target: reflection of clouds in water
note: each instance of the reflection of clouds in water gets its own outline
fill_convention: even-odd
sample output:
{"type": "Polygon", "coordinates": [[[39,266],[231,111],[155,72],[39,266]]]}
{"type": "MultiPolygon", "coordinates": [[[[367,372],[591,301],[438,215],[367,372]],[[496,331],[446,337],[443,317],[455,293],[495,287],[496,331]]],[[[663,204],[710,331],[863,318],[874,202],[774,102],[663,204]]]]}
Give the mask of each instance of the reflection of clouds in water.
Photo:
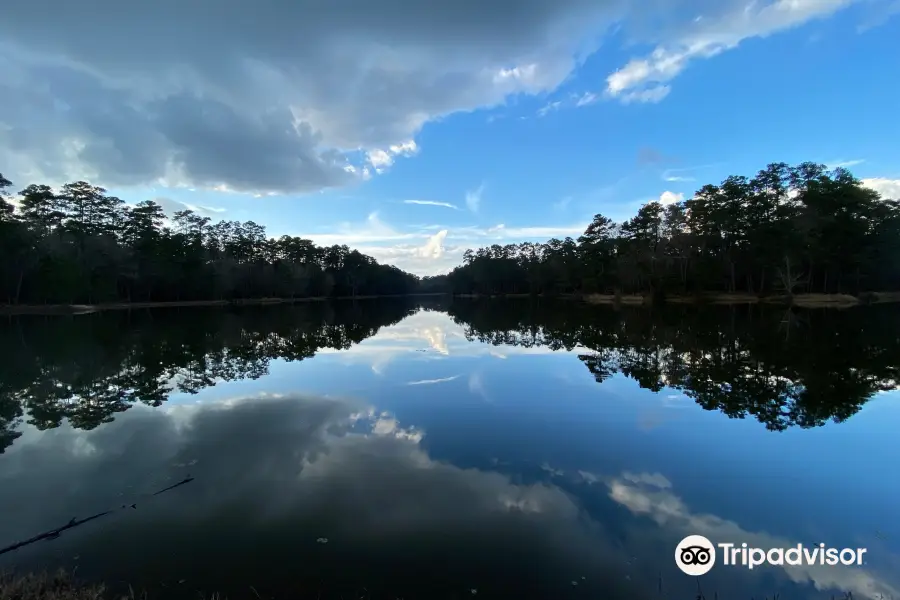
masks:
{"type": "Polygon", "coordinates": [[[484,382],[482,372],[476,371],[469,376],[468,383],[468,388],[471,393],[478,396],[486,402],[491,402],[491,399],[486,389],[484,382]]]}
{"type": "Polygon", "coordinates": [[[647,432],[652,431],[669,422],[677,420],[681,417],[681,409],[688,409],[695,408],[696,404],[684,394],[667,393],[669,394],[656,394],[659,399],[659,403],[641,411],[638,416],[638,428],[642,431],[647,432]]]}
{"type": "Polygon", "coordinates": [[[406,383],[410,386],[423,385],[431,385],[449,382],[457,379],[461,376],[459,375],[449,377],[432,379],[412,381],[406,383]]]}
{"type": "Polygon", "coordinates": [[[370,434],[385,436],[391,436],[401,439],[407,439],[417,442],[421,441],[424,433],[414,428],[405,428],[401,427],[398,420],[388,411],[379,411],[370,406],[367,410],[352,412],[347,416],[347,421],[352,427],[354,433],[370,434]]]}
{"type": "Polygon", "coordinates": [[[659,489],[670,489],[672,486],[671,482],[665,477],[659,473],[636,473],[625,472],[621,475],[621,479],[638,485],[643,485],[643,484],[655,487],[659,489]]]}
{"type": "MultiPolygon", "coordinates": [[[[749,547],[770,548],[780,548],[795,547],[798,542],[764,532],[745,531],[738,523],[710,514],[695,513],[677,496],[670,489],[673,485],[660,473],[625,473],[619,477],[608,480],[609,497],[635,514],[649,517],[661,527],[674,531],[676,539],[691,534],[703,535],[715,543],[723,542],[740,543],[746,542],[749,547]]],[[[792,582],[804,584],[810,582],[821,592],[837,590],[868,598],[896,597],[899,591],[867,569],[855,567],[818,565],[767,567],[771,569],[780,569],[792,582]]],[[[599,480],[596,476],[588,474],[593,482],[599,480]]]]}
{"type": "Polygon", "coordinates": [[[562,477],[565,475],[565,471],[552,467],[548,462],[543,462],[540,468],[544,471],[548,473],[553,477],[562,477]]]}
{"type": "Polygon", "coordinates": [[[662,397],[662,405],[667,408],[686,408],[693,407],[694,403],[685,394],[667,394],[662,397]]]}
{"type": "Polygon", "coordinates": [[[488,593],[491,581],[502,588],[543,589],[552,598],[575,577],[588,576],[582,586],[635,598],[642,594],[609,565],[622,563],[594,521],[586,521],[579,505],[560,488],[542,483],[519,484],[500,473],[458,467],[432,459],[422,447],[423,431],[402,426],[392,414],[334,399],[270,398],[204,403],[160,410],[138,407],[97,430],[81,431],[65,426],[46,432],[28,431],[33,443],[14,446],[0,464],[0,514],[17,513],[17,520],[0,524],[0,540],[21,539],[68,521],[72,515],[89,515],[118,501],[121,490],[152,491],[168,476],[184,477],[186,463],[196,480],[190,485],[113,521],[87,525],[35,550],[57,556],[80,555],[81,572],[93,570],[105,577],[134,581],[149,560],[161,578],[190,576],[192,584],[212,590],[226,576],[262,562],[285,572],[272,577],[296,582],[296,562],[279,562],[286,533],[301,534],[291,545],[294,560],[323,560],[317,538],[329,539],[328,546],[361,558],[351,567],[335,565],[343,578],[361,571],[368,577],[392,577],[400,586],[413,584],[415,577],[445,579],[448,566],[462,578],[458,584],[488,593]],[[522,564],[541,564],[539,568],[522,574],[522,564]],[[371,562],[387,572],[365,572],[371,562]]]}
{"type": "Polygon", "coordinates": [[[397,324],[383,328],[375,335],[348,349],[338,350],[323,348],[317,354],[337,354],[343,362],[350,364],[359,363],[368,364],[374,373],[382,375],[389,364],[399,357],[409,360],[437,360],[450,357],[469,357],[492,356],[503,360],[511,355],[567,353],[564,349],[556,352],[545,346],[535,347],[509,346],[498,347],[488,344],[468,341],[465,336],[465,327],[454,322],[448,314],[421,310],[397,324]]]}

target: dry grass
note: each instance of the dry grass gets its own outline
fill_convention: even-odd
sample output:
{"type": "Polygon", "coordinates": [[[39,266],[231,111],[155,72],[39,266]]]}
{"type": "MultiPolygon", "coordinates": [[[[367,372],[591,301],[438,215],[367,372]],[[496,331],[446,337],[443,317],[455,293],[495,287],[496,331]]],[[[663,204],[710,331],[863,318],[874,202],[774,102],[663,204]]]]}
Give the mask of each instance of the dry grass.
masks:
{"type": "Polygon", "coordinates": [[[712,294],[684,295],[674,295],[665,297],[665,303],[684,304],[695,304],[699,303],[714,304],[755,304],[761,302],[758,295],[747,293],[714,293],[712,294]]]}
{"type": "Polygon", "coordinates": [[[873,298],[872,303],[887,303],[900,302],[900,292],[873,292],[873,298]]]}
{"type": "MultiPolygon", "coordinates": [[[[768,296],[764,297],[748,293],[704,293],[693,295],[671,295],[665,297],[665,302],[675,304],[709,304],[720,305],[755,304],[759,303],[784,306],[794,306],[804,308],[847,308],[864,304],[900,302],[900,292],[873,292],[862,294],[858,297],[846,294],[819,294],[815,293],[805,294],[768,296]]],[[[592,302],[596,304],[614,304],[613,296],[603,296],[601,300],[592,302]]]]}
{"type": "Polygon", "coordinates": [[[601,305],[615,305],[619,304],[626,305],[642,305],[650,303],[650,298],[640,295],[623,295],[601,294],[589,294],[584,296],[584,301],[590,304],[601,305]]]}
{"type": "Polygon", "coordinates": [[[791,298],[785,298],[783,303],[805,308],[830,307],[839,308],[855,306],[860,303],[859,299],[855,296],[844,294],[801,294],[795,295],[791,298]]]}
{"type": "MultiPolygon", "coordinates": [[[[69,572],[61,571],[55,574],[33,574],[22,576],[14,576],[10,574],[0,574],[0,600],[147,600],[147,593],[136,594],[129,586],[129,593],[118,598],[108,595],[103,585],[90,585],[78,584],[69,572]]],[[[217,593],[206,595],[198,593],[198,600],[227,600],[227,598],[217,593]]],[[[831,595],[830,600],[853,600],[853,594],[848,591],[837,596],[831,595]]],[[[698,584],[697,600],[718,600],[718,594],[708,596],[702,593],[698,584]]],[[[263,596],[252,586],[248,587],[255,597],[261,600],[263,596]]],[[[662,579],[660,578],[658,590],[662,596],[662,579]]],[[[358,598],[369,598],[368,591],[358,598]]],[[[775,594],[771,600],[778,600],[780,594],[775,594]]],[[[765,600],[770,600],[769,596],[765,596],[765,600]]],[[[321,597],[318,593],[317,598],[321,597]]]]}
{"type": "Polygon", "coordinates": [[[55,574],[30,574],[22,576],[14,576],[10,574],[0,575],[0,599],[5,600],[99,600],[105,598],[105,588],[101,585],[92,586],[80,585],[66,572],[61,571],[55,574]]]}
{"type": "MultiPolygon", "coordinates": [[[[0,574],[0,600],[147,600],[147,592],[137,593],[129,587],[129,593],[123,596],[115,597],[109,594],[103,585],[90,585],[79,583],[75,580],[71,573],[62,570],[54,574],[43,573],[20,576],[15,576],[11,574],[0,574]]],[[[208,596],[200,595],[200,600],[227,600],[217,593],[208,596]]],[[[250,588],[256,596],[260,597],[252,586],[250,588]]]]}

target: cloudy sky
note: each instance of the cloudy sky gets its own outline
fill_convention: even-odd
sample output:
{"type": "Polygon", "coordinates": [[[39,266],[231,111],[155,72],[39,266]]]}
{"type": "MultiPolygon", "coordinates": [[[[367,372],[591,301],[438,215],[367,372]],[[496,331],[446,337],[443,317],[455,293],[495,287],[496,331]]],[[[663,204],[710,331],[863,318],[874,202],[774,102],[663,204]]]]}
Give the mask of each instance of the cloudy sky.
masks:
{"type": "Polygon", "coordinates": [[[108,0],[6,0],[0,30],[0,169],[19,189],[30,183],[88,179],[130,202],[162,197],[168,209],[190,206],[216,219],[255,220],[273,235],[303,235],[323,244],[343,243],[420,274],[438,273],[457,263],[465,247],[578,235],[596,211],[623,220],[648,199],[675,200],[733,173],[751,174],[771,161],[842,163],[882,192],[900,197],[900,169],[895,156],[898,35],[899,0],[431,0],[382,0],[375,9],[359,0],[209,0],[124,3],[108,0]]]}

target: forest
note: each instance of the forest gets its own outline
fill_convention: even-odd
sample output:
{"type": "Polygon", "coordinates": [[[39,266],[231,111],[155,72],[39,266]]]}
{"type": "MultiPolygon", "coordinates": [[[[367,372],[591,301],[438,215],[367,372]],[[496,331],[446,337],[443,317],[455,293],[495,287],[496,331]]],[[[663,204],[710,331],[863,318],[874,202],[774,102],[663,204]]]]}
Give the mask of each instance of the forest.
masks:
{"type": "Polygon", "coordinates": [[[871,291],[898,291],[900,280],[900,202],[881,198],[878,193],[863,186],[847,169],[828,170],[824,165],[806,162],[794,167],[773,162],[753,177],[731,176],[718,185],[705,185],[690,199],[665,205],[653,201],[642,206],[633,217],[619,224],[599,213],[577,240],[569,238],[539,243],[496,245],[466,252],[463,263],[446,277],[425,280],[425,284],[436,288],[442,285],[459,294],[668,294],[739,293],[756,295],[831,294],[858,294],[871,291]]]}
{"type": "Polygon", "coordinates": [[[619,224],[598,213],[580,237],[485,247],[464,252],[463,263],[446,275],[420,278],[344,246],[319,247],[309,240],[288,236],[269,239],[263,226],[253,222],[219,221],[183,209],[168,217],[158,203],[148,200],[132,206],[85,181],[72,182],[56,190],[46,185],[31,184],[18,193],[15,207],[8,192],[13,184],[0,175],[0,298],[8,304],[61,304],[135,302],[398,295],[420,292],[451,292],[455,294],[635,294],[648,295],[749,294],[753,295],[850,294],[900,291],[900,201],[882,198],[845,169],[808,162],[793,166],[774,162],[752,177],[730,176],[718,185],[705,185],[687,200],[666,204],[651,202],[640,207],[635,216],[619,224]]]}
{"type": "Polygon", "coordinates": [[[177,211],[169,218],[158,203],[148,200],[133,206],[82,180],[64,185],[57,191],[46,185],[30,185],[19,192],[16,210],[7,192],[13,183],[0,176],[0,304],[91,304],[109,302],[152,302],[262,298],[331,297],[406,294],[417,290],[418,278],[393,266],[379,264],[374,259],[344,245],[319,247],[309,240],[288,236],[268,238],[264,227],[253,222],[221,221],[216,223],[190,210],[177,211]]]}

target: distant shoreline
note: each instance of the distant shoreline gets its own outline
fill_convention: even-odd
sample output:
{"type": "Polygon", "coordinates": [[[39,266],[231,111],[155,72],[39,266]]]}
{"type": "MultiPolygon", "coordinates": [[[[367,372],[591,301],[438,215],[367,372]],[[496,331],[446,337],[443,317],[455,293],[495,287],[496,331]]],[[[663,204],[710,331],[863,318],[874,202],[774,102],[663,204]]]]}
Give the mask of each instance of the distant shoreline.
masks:
{"type": "Polygon", "coordinates": [[[150,302],[121,302],[90,304],[5,305],[0,305],[0,315],[63,315],[86,314],[103,311],[160,308],[236,306],[255,306],[299,303],[394,298],[448,295],[444,292],[424,292],[408,294],[345,296],[333,297],[265,298],[222,300],[172,301],[150,302]]]}
{"type": "MultiPolygon", "coordinates": [[[[763,296],[746,293],[702,293],[691,295],[681,294],[664,296],[661,301],[665,304],[708,304],[723,305],[760,304],[814,308],[824,307],[838,308],[900,302],[900,292],[865,292],[857,296],[845,294],[806,294],[763,296]]],[[[618,295],[610,294],[588,294],[582,295],[568,294],[555,296],[561,298],[580,299],[590,304],[603,305],[651,305],[654,301],[651,295],[629,294],[618,295]]],[[[457,294],[461,298],[499,298],[528,297],[528,294],[481,295],[476,294],[457,294]]]]}
{"type": "MultiPolygon", "coordinates": [[[[448,292],[424,292],[408,294],[343,296],[337,297],[261,298],[226,300],[170,301],[152,302],[123,302],[88,304],[0,305],[0,315],[65,315],[86,314],[105,311],[159,308],[259,306],[319,302],[451,295],[457,298],[480,299],[528,298],[534,296],[526,293],[504,294],[452,294],[448,292]]],[[[858,296],[842,294],[805,294],[769,296],[761,296],[745,293],[710,293],[691,295],[666,295],[661,302],[665,304],[703,304],[724,305],[761,304],[799,307],[804,308],[838,308],[900,302],[900,292],[866,292],[858,296]]],[[[650,295],[629,294],[620,295],[606,294],[565,294],[550,296],[539,294],[534,297],[544,297],[579,300],[596,305],[617,305],[640,306],[653,304],[654,300],[650,295]]]]}

